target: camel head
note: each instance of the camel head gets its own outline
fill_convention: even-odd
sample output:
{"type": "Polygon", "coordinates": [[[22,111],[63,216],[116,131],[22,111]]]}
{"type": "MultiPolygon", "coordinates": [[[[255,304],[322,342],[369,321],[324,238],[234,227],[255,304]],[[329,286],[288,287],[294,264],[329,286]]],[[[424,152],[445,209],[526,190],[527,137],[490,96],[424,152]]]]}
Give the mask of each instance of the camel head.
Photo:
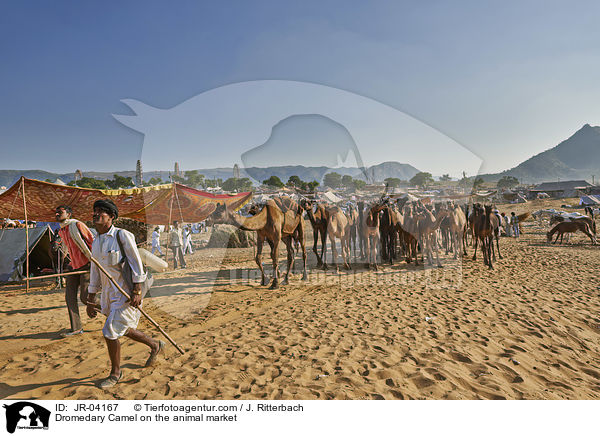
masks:
{"type": "Polygon", "coordinates": [[[229,212],[225,204],[218,203],[216,208],[210,216],[213,222],[218,224],[229,223],[230,219],[229,216],[229,212]]]}
{"type": "Polygon", "coordinates": [[[547,238],[547,242],[551,242],[552,240],[552,235],[550,231],[549,230],[546,234],[547,238]]]}

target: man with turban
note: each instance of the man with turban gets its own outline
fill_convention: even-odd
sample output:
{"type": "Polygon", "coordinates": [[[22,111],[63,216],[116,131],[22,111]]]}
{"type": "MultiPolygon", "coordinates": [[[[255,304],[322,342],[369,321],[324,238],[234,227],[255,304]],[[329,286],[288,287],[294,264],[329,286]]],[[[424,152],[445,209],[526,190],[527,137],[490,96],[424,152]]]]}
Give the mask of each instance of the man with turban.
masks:
{"type": "Polygon", "coordinates": [[[99,385],[103,390],[112,387],[121,380],[123,373],[120,367],[120,345],[119,338],[124,336],[147,345],[151,350],[150,355],[146,362],[146,367],[152,366],[165,343],[151,338],[136,328],[141,314],[137,308],[142,305],[141,285],[147,278],[133,234],[126,230],[113,226],[113,222],[118,216],[118,210],[112,200],[99,200],[94,203],[93,224],[99,234],[92,246],[92,255],[123,289],[128,291],[122,268],[123,262],[128,262],[131,269],[133,286],[129,301],[99,269],[94,263],[91,268],[87,310],[88,316],[94,318],[97,314],[95,303],[96,293],[101,292],[100,303],[102,313],[107,316],[102,332],[106,342],[111,363],[111,371],[109,377],[103,380],[99,385]]]}

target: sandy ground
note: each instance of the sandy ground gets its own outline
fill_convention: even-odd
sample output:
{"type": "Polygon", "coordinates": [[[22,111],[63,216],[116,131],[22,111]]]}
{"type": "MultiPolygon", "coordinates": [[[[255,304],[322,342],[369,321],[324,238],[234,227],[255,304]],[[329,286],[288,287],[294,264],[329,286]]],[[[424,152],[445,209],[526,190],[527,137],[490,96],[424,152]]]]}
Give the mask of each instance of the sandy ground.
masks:
{"type": "MultiPolygon", "coordinates": [[[[566,246],[551,246],[545,242],[546,226],[527,221],[521,240],[501,238],[502,260],[498,260],[493,271],[484,266],[479,252],[477,262],[468,257],[459,263],[444,255],[444,269],[417,268],[402,263],[381,268],[378,272],[368,271],[358,264],[352,272],[325,272],[314,269],[314,255],[309,251],[309,281],[301,282],[298,268],[289,285],[274,291],[258,285],[252,248],[199,250],[188,258],[189,269],[160,273],[145,308],[187,352],[182,356],[170,345],[154,368],[143,368],[149,349],[126,338],[122,342],[123,380],[109,392],[95,388],[95,383],[109,373],[109,360],[101,333],[103,319],[88,320],[81,306],[86,334],[61,340],[57,335],[69,325],[63,293],[46,283],[25,294],[22,286],[0,287],[1,398],[78,399],[594,399],[600,398],[600,309],[599,294],[600,246],[592,246],[586,237],[578,233],[566,246]]],[[[501,206],[501,211],[529,211],[568,203],[563,200],[501,206]]],[[[144,320],[139,327],[159,338],[159,333],[144,320]]],[[[279,255],[283,267],[285,250],[279,255]]]]}

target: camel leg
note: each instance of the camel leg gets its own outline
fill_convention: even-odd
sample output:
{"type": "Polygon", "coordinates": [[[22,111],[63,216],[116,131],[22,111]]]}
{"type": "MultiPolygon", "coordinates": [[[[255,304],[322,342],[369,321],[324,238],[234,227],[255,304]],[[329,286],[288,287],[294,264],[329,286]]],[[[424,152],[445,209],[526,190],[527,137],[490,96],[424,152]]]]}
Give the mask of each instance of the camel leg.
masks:
{"type": "Polygon", "coordinates": [[[272,242],[272,250],[271,255],[273,263],[273,281],[269,289],[279,289],[279,278],[280,276],[278,262],[278,258],[279,244],[281,240],[281,236],[279,234],[275,234],[274,239],[272,242]]]}
{"type": "Polygon", "coordinates": [[[478,242],[479,238],[474,238],[474,254],[472,258],[473,261],[476,261],[476,257],[477,251],[478,242]]]}
{"type": "MultiPolygon", "coordinates": [[[[334,235],[330,232],[327,232],[331,234],[329,234],[329,239],[331,246],[332,258],[331,265],[336,267],[336,272],[339,272],[338,259],[338,254],[336,244],[336,239],[334,235]]],[[[342,250],[343,252],[343,248],[342,246],[342,250]]]]}
{"type": "Polygon", "coordinates": [[[557,233],[556,239],[554,240],[553,244],[555,245],[557,242],[560,235],[560,233],[557,233]]]}
{"type": "Polygon", "coordinates": [[[499,243],[499,234],[496,234],[495,237],[498,254],[498,258],[500,259],[504,259],[503,258],[500,252],[499,243]]]}
{"type": "Polygon", "coordinates": [[[317,261],[317,267],[321,266],[322,264],[322,260],[320,256],[319,255],[317,245],[318,247],[319,234],[319,230],[315,228],[313,228],[313,241],[314,239],[313,247],[313,251],[316,257],[317,261]]]}
{"type": "Polygon", "coordinates": [[[344,259],[344,268],[347,270],[351,270],[350,266],[351,256],[350,251],[351,245],[350,234],[349,236],[348,234],[344,236],[345,241],[345,253],[342,248],[342,252],[344,259]]]}
{"type": "Polygon", "coordinates": [[[267,285],[267,281],[264,270],[262,262],[262,253],[264,241],[264,236],[258,233],[257,238],[257,248],[255,260],[261,273],[261,283],[262,287],[267,285]]]}
{"type": "Polygon", "coordinates": [[[493,251],[493,234],[489,236],[488,243],[488,263],[489,269],[493,269],[493,262],[491,256],[491,255],[493,251]]]}
{"type": "Polygon", "coordinates": [[[371,257],[373,264],[373,268],[376,272],[378,270],[377,259],[377,248],[380,242],[379,239],[378,234],[375,234],[373,243],[371,245],[371,257]]]}
{"type": "Polygon", "coordinates": [[[325,230],[321,232],[322,247],[321,250],[321,265],[325,270],[327,269],[326,260],[326,256],[327,236],[327,231],[325,230]]]}
{"type": "Polygon", "coordinates": [[[295,257],[295,252],[294,245],[292,242],[291,237],[282,238],[284,242],[286,246],[287,256],[287,270],[284,278],[281,283],[283,285],[287,285],[289,282],[289,277],[290,271],[294,265],[295,257]]]}
{"type": "Polygon", "coordinates": [[[305,281],[307,280],[307,266],[306,268],[307,261],[307,257],[305,239],[303,231],[302,231],[300,235],[300,244],[302,252],[303,266],[303,271],[302,280],[305,281]]]}

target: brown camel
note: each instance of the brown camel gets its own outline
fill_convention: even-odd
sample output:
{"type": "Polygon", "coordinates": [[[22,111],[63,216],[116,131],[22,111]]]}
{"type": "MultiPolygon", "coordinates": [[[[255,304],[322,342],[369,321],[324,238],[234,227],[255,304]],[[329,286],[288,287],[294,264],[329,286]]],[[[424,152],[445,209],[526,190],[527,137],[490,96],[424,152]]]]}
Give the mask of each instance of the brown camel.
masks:
{"type": "Polygon", "coordinates": [[[278,289],[280,276],[278,263],[279,249],[279,244],[282,240],[286,244],[288,263],[288,268],[282,284],[288,284],[289,274],[294,262],[293,238],[299,240],[302,247],[304,264],[302,281],[307,279],[306,266],[306,253],[304,241],[304,230],[301,209],[297,204],[291,200],[280,201],[268,200],[264,206],[256,215],[249,217],[242,217],[229,211],[224,204],[219,204],[212,215],[214,222],[231,224],[243,230],[257,231],[257,248],[255,260],[261,273],[261,285],[267,285],[267,281],[262,263],[262,250],[265,239],[269,244],[271,248],[271,256],[273,264],[273,281],[269,289],[278,289]],[[286,211],[282,211],[277,203],[282,204],[286,211]]]}
{"type": "MultiPolygon", "coordinates": [[[[496,232],[499,232],[499,222],[497,217],[492,211],[492,207],[488,205],[484,207],[477,205],[473,209],[474,215],[473,227],[475,238],[475,251],[472,259],[476,261],[477,245],[480,241],[484,259],[484,264],[489,266],[490,269],[493,269],[492,259],[493,253],[493,239],[496,235],[496,243],[498,244],[498,236],[496,232]]],[[[498,245],[498,252],[501,260],[502,258],[498,245]]]]}
{"type": "Polygon", "coordinates": [[[564,233],[574,233],[580,231],[587,235],[591,240],[593,245],[597,244],[595,236],[591,233],[589,225],[583,220],[578,219],[571,221],[565,221],[560,223],[553,227],[551,231],[547,232],[547,238],[548,242],[552,242],[552,238],[555,233],[557,234],[556,238],[553,243],[555,245],[560,236],[561,242],[562,245],[564,233]]]}
{"type": "Polygon", "coordinates": [[[595,236],[596,234],[596,223],[594,219],[586,216],[568,218],[558,215],[553,215],[550,220],[550,225],[553,225],[557,223],[573,221],[582,221],[586,223],[595,236]]]}
{"type": "Polygon", "coordinates": [[[398,236],[402,231],[403,218],[402,214],[395,209],[392,205],[385,205],[380,216],[380,224],[381,252],[382,261],[389,261],[390,265],[393,265],[393,260],[398,257],[396,253],[397,250],[398,236]]]}
{"type": "Polygon", "coordinates": [[[325,255],[327,240],[327,226],[328,214],[323,204],[316,204],[315,211],[313,211],[313,203],[306,200],[302,200],[301,205],[306,212],[313,229],[313,239],[314,237],[313,251],[317,259],[317,267],[323,266],[323,256],[325,255]],[[321,252],[319,255],[318,248],[317,250],[319,237],[321,238],[321,252]]]}
{"type": "Polygon", "coordinates": [[[403,223],[401,236],[402,236],[406,251],[405,258],[407,263],[411,263],[413,256],[415,260],[415,265],[418,265],[418,241],[419,237],[418,232],[418,218],[416,212],[414,211],[415,207],[413,204],[408,204],[404,206],[403,223]]]}

